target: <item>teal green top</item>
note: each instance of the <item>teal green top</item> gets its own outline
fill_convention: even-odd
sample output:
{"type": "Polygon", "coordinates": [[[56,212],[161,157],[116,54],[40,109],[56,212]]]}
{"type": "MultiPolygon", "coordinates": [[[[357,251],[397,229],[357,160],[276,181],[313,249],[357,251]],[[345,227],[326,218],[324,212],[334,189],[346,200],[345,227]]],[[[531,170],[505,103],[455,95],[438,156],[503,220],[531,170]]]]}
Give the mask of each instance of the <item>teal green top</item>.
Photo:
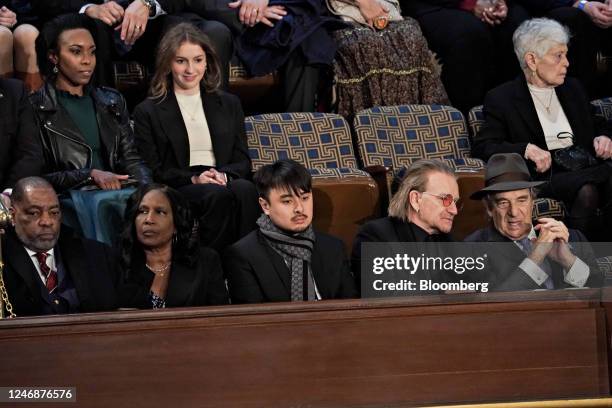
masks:
{"type": "Polygon", "coordinates": [[[104,170],[101,152],[101,143],[94,102],[88,91],[82,96],[73,95],[65,91],[57,90],[57,98],[59,103],[68,113],[80,131],[85,141],[92,150],[92,157],[91,168],[104,170]]]}

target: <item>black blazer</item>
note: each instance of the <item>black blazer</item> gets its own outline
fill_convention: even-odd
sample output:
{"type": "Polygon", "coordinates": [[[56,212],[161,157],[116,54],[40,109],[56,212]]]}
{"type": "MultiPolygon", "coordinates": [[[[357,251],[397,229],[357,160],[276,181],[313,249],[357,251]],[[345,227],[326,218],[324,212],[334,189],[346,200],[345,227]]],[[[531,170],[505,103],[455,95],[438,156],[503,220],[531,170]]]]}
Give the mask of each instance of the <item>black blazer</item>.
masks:
{"type": "Polygon", "coordinates": [[[40,175],[42,171],[43,159],[42,148],[37,136],[38,132],[32,108],[28,100],[27,92],[22,82],[17,80],[0,78],[0,191],[8,187],[12,187],[22,177],[40,175]]]}
{"type": "MultiPolygon", "coordinates": [[[[253,231],[246,236],[228,248],[224,254],[224,266],[228,279],[232,303],[253,303],[287,301],[291,301],[291,293],[290,272],[281,255],[268,245],[260,231],[253,231]]],[[[315,232],[315,243],[312,256],[312,272],[318,291],[323,299],[353,298],[358,296],[354,279],[351,275],[344,254],[343,244],[339,239],[325,234],[315,232]]]]}
{"type": "MultiPolygon", "coordinates": [[[[160,100],[147,99],[136,107],[134,113],[136,143],[144,160],[153,171],[153,175],[156,181],[169,185],[175,188],[191,184],[191,177],[202,172],[189,169],[189,142],[187,132],[174,92],[170,91],[164,99],[160,100]]],[[[244,126],[244,116],[239,99],[235,96],[222,91],[207,93],[201,87],[201,94],[205,116],[207,120],[218,170],[227,173],[230,178],[244,178],[249,174],[251,167],[244,126]]]]}
{"type": "MultiPolygon", "coordinates": [[[[229,300],[219,256],[215,250],[201,246],[196,264],[190,266],[180,262],[173,262],[170,273],[166,298],[166,307],[184,307],[228,304],[229,300]]],[[[151,308],[148,296],[154,275],[145,268],[144,256],[133,260],[131,272],[122,271],[118,289],[121,306],[144,309],[151,308]]]]}
{"type": "MultiPolygon", "coordinates": [[[[99,242],[85,239],[78,237],[70,230],[62,227],[58,243],[54,249],[59,252],[63,266],[72,279],[79,300],[81,312],[92,312],[107,311],[116,309],[118,304],[113,279],[116,273],[117,258],[110,248],[99,242]]],[[[6,264],[3,272],[4,280],[10,301],[17,316],[43,315],[43,304],[48,301],[41,292],[40,278],[30,257],[12,229],[6,235],[6,239],[3,245],[3,252],[6,264]]]]}
{"type": "MultiPolygon", "coordinates": [[[[495,153],[517,153],[523,156],[528,143],[534,144],[544,150],[548,150],[546,144],[542,127],[540,123],[524,76],[521,76],[490,91],[485,97],[484,106],[485,123],[474,139],[472,146],[472,156],[486,160],[495,153]]],[[[556,93],[574,133],[574,143],[587,149],[594,155],[593,140],[596,135],[608,134],[608,130],[603,122],[594,123],[593,110],[583,89],[577,80],[570,78],[566,78],[565,83],[555,88],[556,93]]],[[[533,177],[536,169],[529,163],[533,177]]]]}
{"type": "MultiPolygon", "coordinates": [[[[488,253],[483,281],[489,282],[489,291],[508,291],[542,289],[523,270],[518,267],[520,263],[526,257],[518,246],[512,245],[492,246],[488,253]]],[[[585,285],[589,287],[600,287],[602,283],[602,276],[595,260],[595,256],[585,236],[579,230],[569,229],[569,242],[585,243],[574,247],[573,253],[590,267],[590,275],[585,285]]],[[[464,240],[470,242],[513,243],[510,239],[502,235],[492,226],[475,231],[464,240]]],[[[552,276],[555,288],[571,287],[563,279],[562,266],[549,259],[552,269],[552,276]]]]}

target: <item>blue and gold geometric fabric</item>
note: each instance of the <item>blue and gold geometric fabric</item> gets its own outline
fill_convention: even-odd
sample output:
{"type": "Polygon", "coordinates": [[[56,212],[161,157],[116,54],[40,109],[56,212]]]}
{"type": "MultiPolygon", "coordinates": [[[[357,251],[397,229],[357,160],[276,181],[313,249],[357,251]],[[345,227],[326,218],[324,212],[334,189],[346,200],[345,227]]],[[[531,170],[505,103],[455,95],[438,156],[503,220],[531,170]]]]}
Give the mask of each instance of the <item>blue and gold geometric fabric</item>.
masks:
{"type": "Polygon", "coordinates": [[[466,125],[462,113],[456,109],[448,106],[436,105],[403,105],[399,106],[377,107],[359,112],[354,119],[354,127],[357,139],[358,148],[363,160],[364,166],[380,165],[397,169],[402,166],[408,166],[416,160],[427,158],[433,159],[438,158],[453,162],[459,160],[458,165],[468,167],[472,169],[479,169],[483,167],[482,161],[475,159],[468,160],[470,156],[470,144],[466,125]]]}
{"type": "Polygon", "coordinates": [[[612,125],[612,98],[608,97],[606,98],[598,99],[591,102],[595,109],[595,115],[601,117],[605,120],[612,125]]]}
{"type": "Polygon", "coordinates": [[[257,169],[263,165],[272,163],[280,159],[291,158],[312,169],[323,169],[354,168],[358,167],[353,148],[348,124],[340,115],[326,113],[282,113],[278,114],[264,114],[245,118],[245,126],[253,169],[257,169]]]}
{"type": "Polygon", "coordinates": [[[309,171],[313,179],[333,179],[335,180],[340,179],[344,180],[353,179],[360,178],[358,179],[366,178],[371,179],[371,176],[365,171],[354,168],[310,168],[309,171]]]}
{"type": "Polygon", "coordinates": [[[609,286],[610,281],[612,281],[612,257],[608,256],[605,257],[597,258],[596,261],[601,273],[604,277],[604,281],[606,286],[609,286]]]}
{"type": "Polygon", "coordinates": [[[566,215],[565,207],[563,203],[554,199],[548,198],[538,198],[534,200],[534,206],[532,216],[533,221],[543,217],[552,218],[563,221],[566,215]]]}
{"type": "Polygon", "coordinates": [[[484,117],[483,106],[479,105],[471,109],[468,114],[468,125],[470,129],[470,133],[472,140],[478,132],[484,123],[484,117]]]}

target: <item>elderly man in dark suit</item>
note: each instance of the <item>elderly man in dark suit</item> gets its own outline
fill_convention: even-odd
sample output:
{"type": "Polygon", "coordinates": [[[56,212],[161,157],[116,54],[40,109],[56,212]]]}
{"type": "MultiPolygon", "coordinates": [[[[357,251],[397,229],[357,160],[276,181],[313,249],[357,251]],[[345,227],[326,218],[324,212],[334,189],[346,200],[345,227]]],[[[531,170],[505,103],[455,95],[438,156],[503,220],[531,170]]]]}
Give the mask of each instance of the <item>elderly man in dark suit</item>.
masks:
{"type": "Polygon", "coordinates": [[[20,316],[90,312],[112,310],[118,307],[113,282],[115,274],[115,260],[108,247],[100,243],[76,237],[67,230],[60,232],[61,216],[58,198],[52,187],[46,180],[36,177],[28,177],[17,182],[13,191],[10,211],[13,219],[13,228],[9,229],[2,249],[5,256],[4,281],[13,313],[20,316]]]}
{"type": "Polygon", "coordinates": [[[28,101],[26,89],[21,81],[0,78],[0,191],[11,187],[22,177],[41,174],[42,152],[37,136],[37,130],[31,106],[28,101]]]}
{"type": "Polygon", "coordinates": [[[235,303],[253,303],[277,301],[293,301],[349,298],[357,296],[356,286],[345,259],[343,245],[339,239],[314,231],[312,227],[313,207],[311,176],[303,166],[293,160],[282,160],[270,165],[264,166],[257,171],[254,178],[260,196],[259,202],[264,213],[257,221],[259,229],[252,232],[226,250],[224,258],[224,268],[227,273],[231,300],[235,303]]]}
{"type": "Polygon", "coordinates": [[[529,171],[522,157],[516,153],[506,153],[492,155],[487,164],[485,179],[485,188],[471,195],[471,199],[482,199],[491,220],[491,226],[475,232],[465,239],[469,242],[508,243],[507,245],[492,245],[487,257],[486,279],[490,284],[490,289],[506,291],[514,290],[547,289],[591,287],[601,285],[601,275],[594,261],[594,254],[581,231],[569,229],[560,221],[550,218],[540,218],[534,227],[532,220],[534,188],[545,182],[531,180],[529,171]]]}

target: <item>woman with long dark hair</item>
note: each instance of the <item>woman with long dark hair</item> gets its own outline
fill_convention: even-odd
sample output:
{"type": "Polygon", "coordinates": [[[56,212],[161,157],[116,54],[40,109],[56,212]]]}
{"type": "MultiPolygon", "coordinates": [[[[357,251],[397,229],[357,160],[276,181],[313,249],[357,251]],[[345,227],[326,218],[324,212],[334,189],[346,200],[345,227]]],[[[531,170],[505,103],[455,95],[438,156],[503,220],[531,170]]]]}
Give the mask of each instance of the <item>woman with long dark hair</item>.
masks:
{"type": "Polygon", "coordinates": [[[197,233],[188,203],[176,190],[163,185],[153,183],[137,189],[128,201],[125,217],[125,225],[121,242],[121,263],[122,269],[119,287],[121,305],[125,307],[155,308],[228,304],[228,297],[219,256],[214,250],[200,246],[198,238],[193,235],[197,233]]]}

